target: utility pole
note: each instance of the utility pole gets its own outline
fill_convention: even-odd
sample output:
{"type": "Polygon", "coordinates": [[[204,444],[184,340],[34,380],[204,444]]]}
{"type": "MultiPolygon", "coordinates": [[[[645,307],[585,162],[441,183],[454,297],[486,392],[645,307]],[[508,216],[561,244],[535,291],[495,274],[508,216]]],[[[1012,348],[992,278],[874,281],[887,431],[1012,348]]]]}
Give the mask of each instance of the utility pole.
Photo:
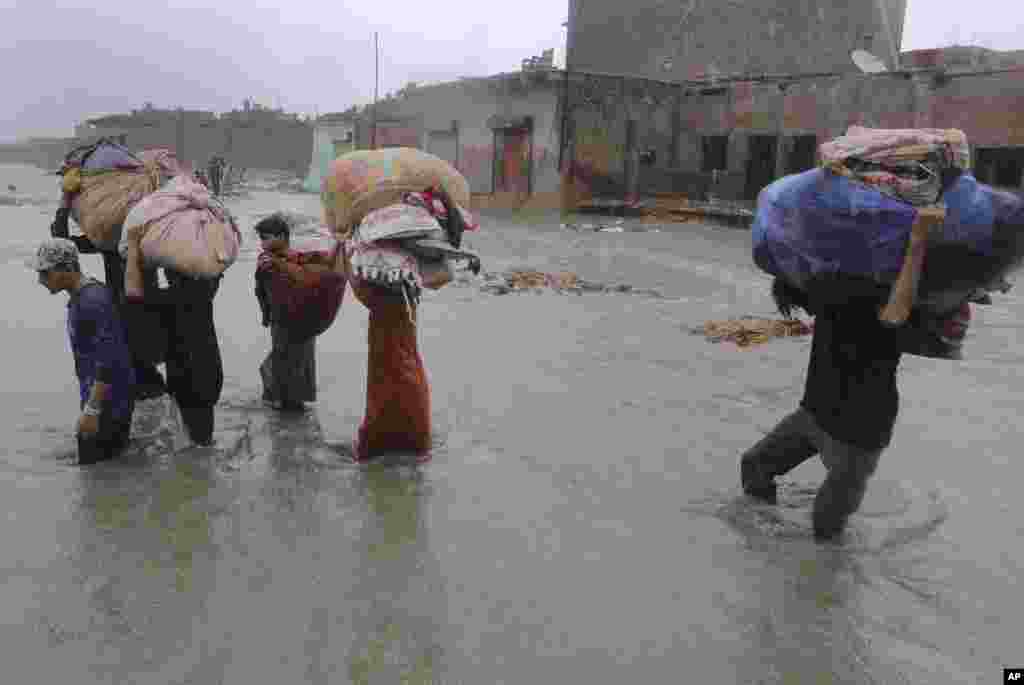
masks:
{"type": "Polygon", "coordinates": [[[376,31],[374,35],[375,61],[375,71],[374,98],[371,116],[372,127],[371,134],[371,149],[376,149],[377,117],[378,85],[379,87],[379,61],[378,34],[376,31]]]}
{"type": "Polygon", "coordinates": [[[570,0],[568,18],[564,25],[566,27],[565,58],[561,99],[561,110],[559,157],[558,161],[560,174],[561,208],[564,213],[575,209],[575,188],[574,184],[575,164],[575,146],[569,139],[575,137],[575,128],[572,116],[572,107],[570,99],[571,82],[570,75],[570,57],[573,46],[573,30],[579,17],[581,0],[570,0]]]}

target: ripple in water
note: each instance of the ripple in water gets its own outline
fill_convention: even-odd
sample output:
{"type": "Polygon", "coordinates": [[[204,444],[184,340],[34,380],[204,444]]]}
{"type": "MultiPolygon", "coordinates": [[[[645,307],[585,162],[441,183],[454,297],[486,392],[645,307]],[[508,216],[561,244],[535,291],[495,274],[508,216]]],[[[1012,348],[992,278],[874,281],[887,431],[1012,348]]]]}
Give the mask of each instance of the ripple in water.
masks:
{"type": "MultiPolygon", "coordinates": [[[[948,507],[937,492],[921,492],[910,484],[887,481],[872,481],[860,510],[851,517],[846,531],[838,544],[847,551],[880,552],[890,548],[906,546],[928,538],[948,518],[948,507]]],[[[778,506],[762,504],[734,492],[715,493],[682,507],[684,513],[718,518],[746,539],[813,540],[811,513],[818,485],[781,481],[778,490],[778,506]]]]}

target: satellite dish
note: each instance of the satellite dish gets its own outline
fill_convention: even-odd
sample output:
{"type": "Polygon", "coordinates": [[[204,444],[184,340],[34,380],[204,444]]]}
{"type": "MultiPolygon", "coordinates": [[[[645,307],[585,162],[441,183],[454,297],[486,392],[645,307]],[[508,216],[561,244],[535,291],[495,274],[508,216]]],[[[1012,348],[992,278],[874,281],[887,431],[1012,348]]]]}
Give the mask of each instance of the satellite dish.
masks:
{"type": "Polygon", "coordinates": [[[871,74],[887,72],[888,68],[883,61],[871,53],[861,49],[856,49],[851,54],[851,58],[861,71],[865,73],[871,74]]]}

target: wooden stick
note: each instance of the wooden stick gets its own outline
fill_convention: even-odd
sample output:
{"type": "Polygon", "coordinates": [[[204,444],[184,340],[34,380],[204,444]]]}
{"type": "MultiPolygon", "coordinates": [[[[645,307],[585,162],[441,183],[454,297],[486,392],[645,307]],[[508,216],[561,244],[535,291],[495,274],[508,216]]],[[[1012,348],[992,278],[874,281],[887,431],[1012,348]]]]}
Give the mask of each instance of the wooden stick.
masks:
{"type": "Polygon", "coordinates": [[[916,302],[917,292],[926,254],[929,234],[933,227],[940,226],[945,218],[945,206],[920,207],[912,227],[904,261],[887,303],[880,311],[879,318],[883,324],[898,326],[906,322],[916,302]]]}
{"type": "Polygon", "coordinates": [[[128,301],[141,301],[144,297],[144,280],[142,272],[142,259],[141,248],[138,241],[133,239],[129,239],[128,246],[128,252],[126,260],[124,281],[125,296],[128,301]]]}

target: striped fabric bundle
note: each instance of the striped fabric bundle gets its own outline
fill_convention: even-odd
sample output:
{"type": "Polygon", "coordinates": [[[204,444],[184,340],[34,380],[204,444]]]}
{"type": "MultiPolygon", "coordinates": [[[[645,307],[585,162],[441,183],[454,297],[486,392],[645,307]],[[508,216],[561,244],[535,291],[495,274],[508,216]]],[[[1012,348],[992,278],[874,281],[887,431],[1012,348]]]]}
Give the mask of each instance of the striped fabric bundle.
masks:
{"type": "Polygon", "coordinates": [[[941,195],[946,174],[950,170],[967,171],[970,167],[970,150],[965,134],[957,129],[876,129],[854,126],[849,129],[846,135],[825,143],[820,148],[821,165],[828,170],[874,188],[885,194],[918,207],[936,203],[941,195]]]}

